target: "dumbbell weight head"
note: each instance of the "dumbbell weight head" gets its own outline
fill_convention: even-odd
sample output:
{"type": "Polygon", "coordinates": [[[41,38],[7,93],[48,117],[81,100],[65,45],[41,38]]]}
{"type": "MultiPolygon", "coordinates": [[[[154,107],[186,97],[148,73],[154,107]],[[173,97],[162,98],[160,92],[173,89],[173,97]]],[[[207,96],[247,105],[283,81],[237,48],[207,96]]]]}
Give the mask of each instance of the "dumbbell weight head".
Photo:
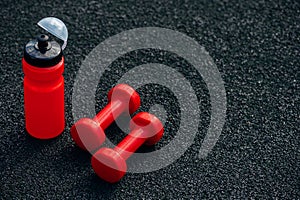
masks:
{"type": "Polygon", "coordinates": [[[96,150],[105,140],[105,136],[106,138],[104,131],[99,124],[99,123],[92,119],[88,118],[83,118],[76,122],[76,124],[71,127],[71,135],[76,144],[82,149],[90,151],[96,150]]]}
{"type": "Polygon", "coordinates": [[[139,95],[133,88],[126,84],[118,84],[118,85],[111,89],[108,94],[108,101],[117,100],[122,100],[127,103],[129,104],[129,114],[131,114],[135,112],[140,106],[140,97],[139,95]]]}
{"type": "Polygon", "coordinates": [[[145,137],[146,139],[144,145],[150,146],[154,145],[158,142],[159,142],[163,135],[164,131],[162,122],[155,116],[146,112],[139,112],[130,122],[130,130],[132,131],[139,128],[146,129],[146,130],[142,137],[145,137]]]}
{"type": "Polygon", "coordinates": [[[125,174],[127,170],[127,166],[126,161],[116,150],[109,148],[104,147],[97,151],[92,157],[91,164],[92,162],[92,167],[93,169],[100,178],[108,182],[113,183],[118,182],[125,174]]]}

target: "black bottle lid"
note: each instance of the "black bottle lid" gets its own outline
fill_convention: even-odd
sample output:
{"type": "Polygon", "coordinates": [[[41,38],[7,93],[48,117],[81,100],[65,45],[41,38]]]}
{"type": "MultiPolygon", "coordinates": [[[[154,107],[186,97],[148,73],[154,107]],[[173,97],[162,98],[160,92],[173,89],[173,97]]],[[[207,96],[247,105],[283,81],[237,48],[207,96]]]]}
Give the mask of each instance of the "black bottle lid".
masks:
{"type": "Polygon", "coordinates": [[[27,63],[36,67],[49,67],[53,66],[57,64],[61,61],[62,57],[62,50],[60,45],[55,41],[49,41],[49,37],[46,35],[42,34],[42,35],[37,36],[37,38],[28,42],[25,46],[24,51],[24,59],[25,59],[27,63]]]}

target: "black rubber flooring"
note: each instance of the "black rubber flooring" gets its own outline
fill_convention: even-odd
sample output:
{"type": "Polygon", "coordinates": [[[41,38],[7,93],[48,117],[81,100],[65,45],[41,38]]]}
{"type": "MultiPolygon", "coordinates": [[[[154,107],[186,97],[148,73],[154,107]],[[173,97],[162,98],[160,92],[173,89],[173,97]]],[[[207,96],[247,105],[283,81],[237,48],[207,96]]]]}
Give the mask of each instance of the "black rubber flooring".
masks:
{"type": "MultiPolygon", "coordinates": [[[[299,100],[300,4],[296,1],[197,1],[110,1],[106,2],[73,0],[61,1],[48,1],[1,2],[0,45],[0,169],[0,199],[164,199],[217,199],[222,198],[243,199],[247,198],[266,199],[272,198],[287,199],[300,199],[299,176],[299,131],[299,100]],[[198,159],[197,155],[206,133],[210,118],[210,106],[208,90],[201,76],[183,59],[167,52],[150,49],[134,51],[119,59],[111,65],[111,70],[100,80],[96,98],[98,111],[107,103],[106,93],[128,69],[140,64],[151,62],[161,63],[179,70],[190,82],[197,94],[202,121],[194,143],[177,161],[167,167],[157,171],[141,174],[128,173],[121,182],[111,185],[99,179],[94,173],[90,165],[90,155],[76,148],[69,134],[69,130],[73,122],[71,101],[73,84],[78,70],[85,57],[100,43],[109,37],[126,30],[147,26],[168,28],[179,31],[194,39],[206,49],[218,67],[225,85],[227,100],[226,120],[221,136],[210,154],[204,159],[198,159]],[[26,134],[24,124],[22,73],[21,62],[23,45],[41,30],[35,25],[42,17],[55,16],[65,21],[69,31],[69,43],[64,53],[66,60],[65,78],[66,128],[62,136],[50,141],[35,140],[26,134]]],[[[150,150],[158,149],[169,143],[174,137],[179,126],[180,116],[176,99],[167,88],[149,84],[139,89],[143,104],[141,110],[146,110],[155,104],[161,104],[166,108],[168,116],[165,135],[161,142],[150,150]]],[[[116,126],[112,125],[107,132],[108,138],[117,144],[124,136],[116,126]]],[[[150,151],[147,147],[138,151],[150,151]]]]}

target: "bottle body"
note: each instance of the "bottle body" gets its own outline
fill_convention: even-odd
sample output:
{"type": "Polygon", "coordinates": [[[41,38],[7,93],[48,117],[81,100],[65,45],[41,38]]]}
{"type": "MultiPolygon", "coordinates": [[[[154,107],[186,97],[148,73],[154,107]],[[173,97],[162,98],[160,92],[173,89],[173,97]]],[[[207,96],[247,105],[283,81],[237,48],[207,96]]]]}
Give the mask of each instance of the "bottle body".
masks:
{"type": "Polygon", "coordinates": [[[23,71],[25,75],[24,80],[24,101],[25,119],[26,129],[29,134],[34,137],[40,139],[48,139],[53,138],[59,135],[63,132],[65,126],[64,101],[64,79],[62,75],[64,68],[64,60],[63,56],[60,62],[53,66],[43,68],[31,65],[23,57],[22,63],[23,71]]]}

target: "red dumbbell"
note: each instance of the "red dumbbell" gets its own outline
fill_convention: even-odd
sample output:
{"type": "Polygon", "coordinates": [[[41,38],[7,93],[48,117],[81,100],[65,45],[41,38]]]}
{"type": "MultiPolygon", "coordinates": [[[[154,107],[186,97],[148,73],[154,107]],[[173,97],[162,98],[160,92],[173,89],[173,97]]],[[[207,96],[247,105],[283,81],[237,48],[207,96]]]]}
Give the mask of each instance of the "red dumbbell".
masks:
{"type": "Polygon", "coordinates": [[[108,98],[109,102],[93,119],[87,118],[83,118],[76,122],[71,128],[71,135],[76,144],[81,148],[85,150],[91,151],[95,150],[101,146],[105,139],[105,135],[104,130],[118,117],[123,113],[129,109],[129,113],[131,114],[139,108],[140,104],[140,97],[138,93],[134,89],[128,85],[124,84],[119,84],[110,90],[108,94],[108,98]]]}
{"type": "Polygon", "coordinates": [[[154,145],[160,140],[163,135],[164,130],[163,125],[159,119],[153,115],[146,112],[142,112],[133,117],[130,123],[130,128],[131,132],[113,149],[107,148],[102,148],[95,153],[92,157],[91,163],[94,170],[98,176],[108,182],[113,183],[117,182],[125,175],[127,168],[126,161],[140,146],[144,144],[149,145],[154,145]]]}

